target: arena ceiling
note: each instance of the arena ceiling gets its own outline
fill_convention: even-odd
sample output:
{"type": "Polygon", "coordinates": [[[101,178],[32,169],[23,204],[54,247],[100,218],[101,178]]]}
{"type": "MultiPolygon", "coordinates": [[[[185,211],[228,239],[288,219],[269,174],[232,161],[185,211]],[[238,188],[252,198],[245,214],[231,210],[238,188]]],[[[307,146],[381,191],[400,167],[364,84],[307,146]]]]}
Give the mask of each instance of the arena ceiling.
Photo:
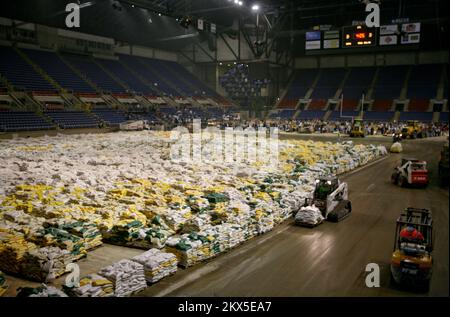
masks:
{"type": "MultiPolygon", "coordinates": [[[[13,0],[15,1],[0,1],[0,16],[61,28],[65,28],[65,5],[70,2],[78,2],[82,5],[81,16],[81,25],[78,31],[113,38],[122,42],[172,50],[179,50],[190,43],[206,40],[206,37],[198,33],[194,27],[184,28],[175,20],[188,16],[194,19],[201,18],[209,22],[217,24],[217,32],[223,32],[230,28],[238,17],[246,23],[253,23],[255,14],[251,9],[252,4],[260,4],[260,14],[265,14],[273,24],[277,24],[276,32],[284,32],[289,36],[293,35],[291,30],[304,30],[320,24],[339,26],[350,24],[355,20],[364,20],[365,16],[363,0],[242,0],[243,6],[234,5],[234,0],[56,0],[13,0]]],[[[413,20],[448,20],[448,0],[381,0],[382,22],[401,17],[407,17],[413,20]]]]}

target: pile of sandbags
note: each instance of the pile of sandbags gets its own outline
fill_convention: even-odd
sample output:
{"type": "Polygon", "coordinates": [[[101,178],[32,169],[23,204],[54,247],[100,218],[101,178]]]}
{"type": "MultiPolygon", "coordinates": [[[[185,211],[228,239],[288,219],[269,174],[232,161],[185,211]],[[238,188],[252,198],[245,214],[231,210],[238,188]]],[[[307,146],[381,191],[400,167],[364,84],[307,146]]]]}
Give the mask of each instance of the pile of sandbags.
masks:
{"type": "Polygon", "coordinates": [[[143,265],[147,282],[154,283],[169,275],[173,274],[177,271],[177,267],[178,261],[175,255],[171,253],[167,253],[154,248],[139,255],[132,258],[132,260],[143,265]]]}
{"type": "Polygon", "coordinates": [[[0,270],[0,297],[4,295],[6,292],[8,288],[8,286],[5,275],[0,270]]]}
{"type": "Polygon", "coordinates": [[[169,238],[166,242],[166,251],[175,254],[179,262],[179,265],[186,268],[211,257],[210,243],[206,237],[197,235],[195,232],[190,234],[183,234],[180,236],[173,236],[169,238]]]}
{"type": "Polygon", "coordinates": [[[50,282],[62,275],[66,272],[66,266],[73,261],[73,256],[69,251],[61,249],[57,247],[44,247],[35,249],[25,253],[21,262],[21,275],[29,279],[41,282],[50,282]]]}
{"type": "Polygon", "coordinates": [[[114,288],[114,293],[116,297],[126,297],[143,290],[147,287],[144,269],[143,265],[133,261],[125,259],[122,260],[102,269],[98,273],[98,275],[102,276],[113,282],[114,288]]]}
{"type": "Polygon", "coordinates": [[[141,221],[137,220],[131,220],[129,221],[120,221],[114,225],[110,230],[102,232],[103,237],[104,241],[112,244],[133,247],[143,249],[148,249],[152,246],[151,241],[152,239],[151,232],[147,233],[149,230],[141,221]]]}
{"type": "Polygon", "coordinates": [[[90,250],[102,245],[102,236],[96,225],[88,222],[78,221],[69,221],[64,224],[60,225],[60,228],[70,233],[83,239],[84,241],[84,247],[86,251],[90,250]]]}
{"type": "Polygon", "coordinates": [[[70,287],[64,286],[64,290],[69,296],[78,297],[114,297],[114,286],[112,282],[104,277],[96,274],[90,274],[80,279],[78,287],[70,287]]]}
{"type": "Polygon", "coordinates": [[[392,144],[390,148],[390,152],[393,153],[401,153],[403,149],[402,150],[402,146],[400,142],[396,142],[392,144]]]}
{"type": "Polygon", "coordinates": [[[18,291],[17,297],[69,297],[64,292],[52,286],[49,286],[45,284],[43,284],[40,286],[35,288],[27,287],[19,288],[18,291]]]}
{"type": "Polygon", "coordinates": [[[321,212],[318,208],[313,205],[312,206],[308,206],[300,208],[300,209],[295,216],[295,223],[300,225],[313,226],[317,225],[324,221],[324,217],[323,217],[321,212]]]}
{"type": "Polygon", "coordinates": [[[23,259],[25,254],[37,248],[35,244],[28,242],[24,239],[23,235],[19,233],[12,233],[0,232],[0,270],[10,273],[20,273],[21,271],[23,259]]]}
{"type": "Polygon", "coordinates": [[[73,260],[77,260],[86,256],[87,252],[85,247],[85,243],[84,239],[70,233],[65,230],[53,227],[48,227],[41,230],[34,236],[33,236],[31,241],[41,246],[55,246],[65,250],[69,251],[72,256],[73,260]]]}

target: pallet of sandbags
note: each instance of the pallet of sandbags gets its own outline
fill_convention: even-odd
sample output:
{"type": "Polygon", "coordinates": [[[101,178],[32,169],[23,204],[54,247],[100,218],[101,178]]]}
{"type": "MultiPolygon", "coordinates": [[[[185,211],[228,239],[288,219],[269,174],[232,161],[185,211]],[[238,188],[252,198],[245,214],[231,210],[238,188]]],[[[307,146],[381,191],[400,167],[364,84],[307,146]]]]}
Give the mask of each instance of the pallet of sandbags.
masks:
{"type": "Polygon", "coordinates": [[[30,287],[26,287],[20,288],[19,287],[17,297],[69,297],[64,292],[52,286],[49,286],[45,284],[42,284],[41,286],[34,288],[30,287]]]}
{"type": "Polygon", "coordinates": [[[65,230],[70,233],[83,239],[84,241],[84,246],[87,251],[95,248],[103,244],[102,240],[102,236],[96,225],[92,223],[80,221],[69,221],[59,226],[61,229],[65,230]]]}
{"type": "Polygon", "coordinates": [[[87,254],[84,241],[83,239],[72,234],[64,230],[57,228],[51,227],[47,227],[49,228],[44,228],[38,232],[38,234],[32,237],[31,241],[39,245],[44,246],[53,246],[58,247],[61,249],[69,251],[74,261],[78,260],[86,256],[87,254]]]}
{"type": "Polygon", "coordinates": [[[69,251],[61,249],[57,247],[44,247],[32,250],[25,253],[21,262],[20,263],[20,274],[28,279],[43,282],[49,282],[66,273],[66,268],[68,264],[73,262],[73,256],[69,251]]]}
{"type": "Polygon", "coordinates": [[[130,296],[145,289],[147,286],[145,276],[144,267],[143,265],[133,261],[124,259],[109,266],[102,269],[98,272],[98,275],[102,276],[113,282],[114,288],[114,293],[116,297],[123,297],[130,296]]]}
{"type": "Polygon", "coordinates": [[[174,274],[177,270],[177,266],[178,262],[177,257],[173,253],[169,253],[161,251],[154,248],[141,254],[136,256],[131,259],[132,260],[143,265],[147,282],[154,283],[158,281],[167,276],[174,274]]]}
{"type": "Polygon", "coordinates": [[[202,236],[200,237],[194,233],[189,234],[185,234],[178,236],[171,237],[167,240],[165,248],[167,252],[173,253],[177,257],[179,265],[185,268],[189,267],[195,264],[211,257],[211,251],[209,242],[206,238],[202,236]]]}
{"type": "Polygon", "coordinates": [[[25,241],[23,234],[15,232],[15,233],[0,232],[0,269],[5,272],[15,274],[19,274],[21,271],[21,264],[26,253],[36,249],[38,247],[33,243],[25,241]]]}
{"type": "Polygon", "coordinates": [[[71,287],[63,286],[64,290],[69,296],[78,297],[114,297],[114,284],[109,280],[97,274],[90,274],[80,279],[78,287],[71,287]]]}

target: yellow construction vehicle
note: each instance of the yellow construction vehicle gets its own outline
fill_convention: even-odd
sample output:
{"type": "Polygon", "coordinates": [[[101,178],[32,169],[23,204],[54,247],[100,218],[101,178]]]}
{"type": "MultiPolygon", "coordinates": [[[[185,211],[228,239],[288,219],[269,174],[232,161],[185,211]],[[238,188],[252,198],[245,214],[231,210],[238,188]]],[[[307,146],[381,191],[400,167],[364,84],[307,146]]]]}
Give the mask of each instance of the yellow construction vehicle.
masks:
{"type": "Polygon", "coordinates": [[[422,138],[426,136],[424,132],[422,130],[420,123],[417,121],[407,121],[407,125],[403,128],[401,132],[403,140],[404,139],[408,138],[413,139],[418,138],[422,138]]]}
{"type": "Polygon", "coordinates": [[[431,277],[433,260],[431,255],[433,246],[432,231],[432,220],[431,213],[428,209],[406,208],[397,220],[395,242],[391,260],[391,275],[394,282],[402,285],[428,289],[431,277]]]}
{"type": "Polygon", "coordinates": [[[350,137],[365,137],[366,134],[364,129],[363,120],[361,119],[354,119],[352,125],[352,127],[350,133],[350,137]]]}

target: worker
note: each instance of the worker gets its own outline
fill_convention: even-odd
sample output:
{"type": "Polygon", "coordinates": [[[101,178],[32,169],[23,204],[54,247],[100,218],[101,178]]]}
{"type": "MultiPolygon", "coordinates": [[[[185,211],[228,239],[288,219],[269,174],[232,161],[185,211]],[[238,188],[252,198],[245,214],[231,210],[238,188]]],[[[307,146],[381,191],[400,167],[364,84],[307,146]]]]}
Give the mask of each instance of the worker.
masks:
{"type": "Polygon", "coordinates": [[[420,242],[424,240],[422,233],[415,228],[411,226],[407,226],[401,230],[400,235],[401,240],[405,242],[420,242]]]}

